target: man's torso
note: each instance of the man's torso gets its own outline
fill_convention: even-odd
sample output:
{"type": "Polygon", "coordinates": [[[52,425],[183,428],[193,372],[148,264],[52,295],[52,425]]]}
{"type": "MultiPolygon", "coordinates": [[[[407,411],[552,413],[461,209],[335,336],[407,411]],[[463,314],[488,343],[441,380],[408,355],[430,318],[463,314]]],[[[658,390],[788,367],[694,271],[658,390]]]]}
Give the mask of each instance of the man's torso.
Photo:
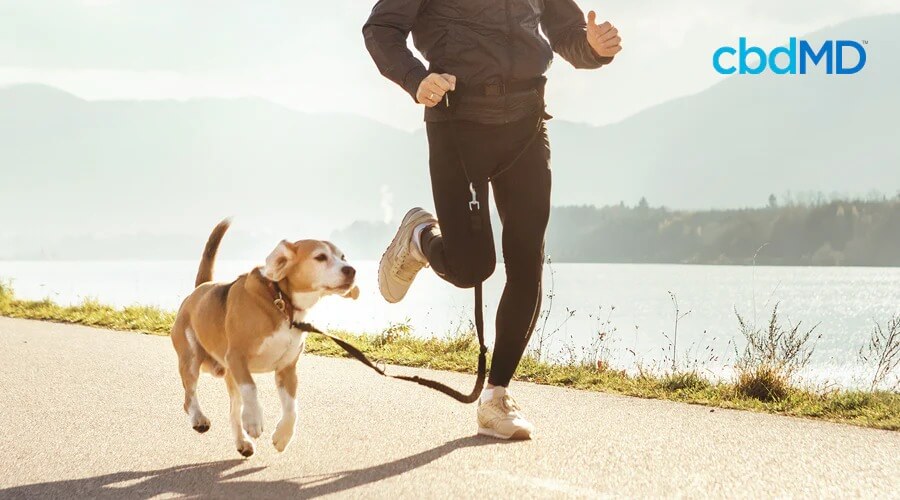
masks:
{"type": "MultiPolygon", "coordinates": [[[[551,47],[540,31],[540,23],[544,8],[544,0],[427,0],[420,12],[412,31],[415,46],[430,63],[430,71],[451,74],[470,89],[491,83],[529,80],[543,75],[549,67],[553,57],[551,47]]],[[[538,92],[528,91],[503,96],[463,97],[455,101],[451,95],[450,106],[458,106],[451,117],[444,103],[426,111],[426,121],[440,121],[453,118],[466,119],[488,123],[508,123],[543,111],[543,97],[538,92]]]]}

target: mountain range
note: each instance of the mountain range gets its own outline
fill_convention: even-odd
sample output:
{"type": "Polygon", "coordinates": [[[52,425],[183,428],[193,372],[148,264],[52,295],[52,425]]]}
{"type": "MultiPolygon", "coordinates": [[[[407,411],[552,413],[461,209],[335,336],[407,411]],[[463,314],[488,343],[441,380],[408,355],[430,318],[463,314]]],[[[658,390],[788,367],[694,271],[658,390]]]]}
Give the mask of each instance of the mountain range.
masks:
{"type": "MultiPolygon", "coordinates": [[[[412,204],[430,205],[425,132],[406,132],[354,115],[303,113],[256,98],[174,101],[88,101],[54,88],[38,85],[18,85],[0,89],[0,258],[20,257],[77,235],[90,234],[93,239],[119,235],[168,238],[182,234],[193,243],[206,237],[205,231],[224,215],[239,215],[242,227],[279,237],[296,234],[324,237],[356,220],[396,220],[412,204]]],[[[555,205],[635,204],[641,198],[676,209],[733,208],[764,205],[771,193],[818,192],[858,196],[876,190],[893,195],[900,187],[900,98],[897,93],[900,75],[900,14],[858,19],[803,37],[810,40],[849,39],[864,41],[869,58],[865,69],[857,75],[735,76],[697,94],[655,106],[618,123],[598,127],[555,119],[550,122],[555,205]]],[[[601,77],[594,99],[616,99],[603,93],[601,77]]]]}

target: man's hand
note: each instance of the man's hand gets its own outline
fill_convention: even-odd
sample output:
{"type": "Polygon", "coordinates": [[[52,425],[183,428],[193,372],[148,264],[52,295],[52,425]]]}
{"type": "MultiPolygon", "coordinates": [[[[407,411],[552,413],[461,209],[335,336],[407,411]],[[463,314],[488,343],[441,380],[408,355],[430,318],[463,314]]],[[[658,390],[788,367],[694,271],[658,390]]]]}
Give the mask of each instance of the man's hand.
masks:
{"type": "Polygon", "coordinates": [[[596,24],[596,14],[593,10],[588,13],[587,32],[587,38],[588,42],[595,52],[602,57],[612,57],[622,50],[621,39],[618,35],[618,30],[610,22],[606,21],[599,25],[596,24]]]}
{"type": "Polygon", "coordinates": [[[455,90],[456,86],[456,79],[455,75],[431,73],[420,83],[417,91],[416,98],[418,102],[430,108],[435,106],[441,102],[447,92],[455,90]]]}

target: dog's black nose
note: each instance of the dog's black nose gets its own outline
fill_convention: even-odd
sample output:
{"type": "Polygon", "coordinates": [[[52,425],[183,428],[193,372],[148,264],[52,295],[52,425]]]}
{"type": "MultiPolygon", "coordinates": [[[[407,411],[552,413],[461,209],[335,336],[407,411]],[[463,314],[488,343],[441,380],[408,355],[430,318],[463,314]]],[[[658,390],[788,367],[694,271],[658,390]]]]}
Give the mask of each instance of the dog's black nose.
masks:
{"type": "Polygon", "coordinates": [[[355,277],[356,272],[355,268],[354,268],[350,266],[344,266],[342,269],[342,273],[349,278],[351,278],[355,277]]]}

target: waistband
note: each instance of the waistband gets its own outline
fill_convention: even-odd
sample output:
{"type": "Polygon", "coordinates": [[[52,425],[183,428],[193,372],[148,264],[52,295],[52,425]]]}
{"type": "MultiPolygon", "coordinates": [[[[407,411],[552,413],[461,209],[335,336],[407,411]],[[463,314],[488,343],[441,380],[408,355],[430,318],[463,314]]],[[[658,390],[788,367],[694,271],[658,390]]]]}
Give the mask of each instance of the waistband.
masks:
{"type": "Polygon", "coordinates": [[[457,96],[474,96],[497,97],[505,95],[533,90],[543,91],[546,83],[546,77],[541,76],[532,79],[482,84],[478,85],[468,85],[458,82],[455,90],[450,94],[457,96]]]}

